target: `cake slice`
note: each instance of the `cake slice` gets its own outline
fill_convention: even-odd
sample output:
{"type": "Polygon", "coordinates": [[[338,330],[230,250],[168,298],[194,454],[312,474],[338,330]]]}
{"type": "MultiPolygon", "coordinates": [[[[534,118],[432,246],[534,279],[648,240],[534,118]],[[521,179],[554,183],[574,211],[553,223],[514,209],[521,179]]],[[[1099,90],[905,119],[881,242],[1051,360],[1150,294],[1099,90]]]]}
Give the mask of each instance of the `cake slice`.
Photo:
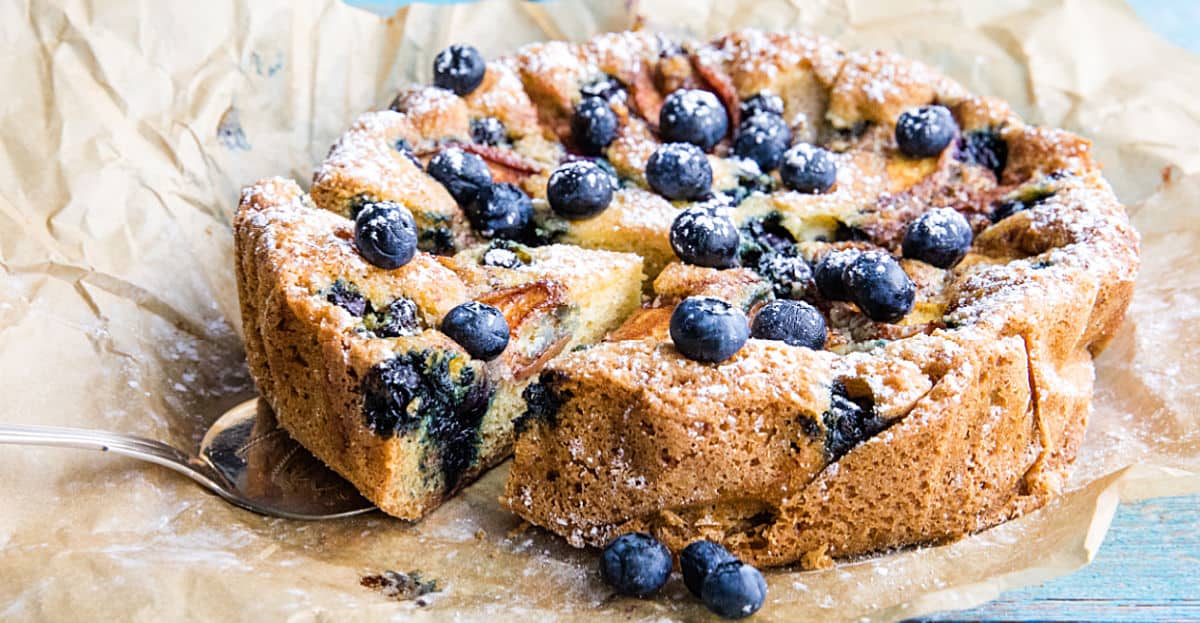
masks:
{"type": "Polygon", "coordinates": [[[317,209],[296,183],[276,178],[259,182],[245,191],[235,219],[238,279],[247,355],[255,381],[285,430],[390,515],[416,520],[511,452],[512,419],[520,413],[520,393],[546,362],[557,354],[598,339],[641,303],[642,261],[633,255],[560,246],[533,248],[496,244],[444,258],[418,252],[411,262],[391,271],[367,263],[355,249],[353,222],[331,211],[317,209]],[[471,299],[500,308],[511,330],[509,345],[497,359],[486,362],[475,359],[436,327],[452,308],[471,299]]]}

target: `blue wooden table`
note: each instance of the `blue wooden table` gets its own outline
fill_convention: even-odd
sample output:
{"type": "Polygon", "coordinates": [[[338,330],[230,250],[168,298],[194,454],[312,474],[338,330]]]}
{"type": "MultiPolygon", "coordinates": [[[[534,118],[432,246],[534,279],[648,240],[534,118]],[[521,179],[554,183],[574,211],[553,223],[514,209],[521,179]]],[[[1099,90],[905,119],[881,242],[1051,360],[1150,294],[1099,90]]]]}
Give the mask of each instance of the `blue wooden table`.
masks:
{"type": "MultiPolygon", "coordinates": [[[[1146,621],[1200,621],[1200,496],[1157,499],[1122,507],[1116,515],[1106,539],[1093,562],[1077,572],[1039,586],[1005,593],[998,599],[976,609],[938,614],[922,621],[1146,621]]],[[[1200,0],[1128,0],[1140,16],[1161,34],[1180,46],[1200,54],[1200,0]]],[[[346,0],[350,3],[387,15],[408,0],[346,0]]]]}

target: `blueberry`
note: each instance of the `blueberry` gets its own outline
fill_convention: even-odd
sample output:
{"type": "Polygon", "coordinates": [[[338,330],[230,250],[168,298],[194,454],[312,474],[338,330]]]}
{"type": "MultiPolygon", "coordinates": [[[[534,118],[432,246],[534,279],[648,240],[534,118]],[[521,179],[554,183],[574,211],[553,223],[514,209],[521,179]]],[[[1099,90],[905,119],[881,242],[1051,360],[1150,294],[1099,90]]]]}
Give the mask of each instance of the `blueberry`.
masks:
{"type": "Polygon", "coordinates": [[[503,143],[507,141],[507,132],[502,122],[497,117],[483,117],[470,120],[470,131],[472,139],[475,143],[494,146],[503,143]]]}
{"type": "Polygon", "coordinates": [[[762,171],[757,163],[751,160],[741,159],[733,161],[736,165],[737,187],[722,189],[722,193],[729,197],[731,205],[735,207],[751,195],[757,193],[768,194],[774,190],[774,181],[770,174],[762,171]]]}
{"type": "Polygon", "coordinates": [[[584,84],[580,89],[580,93],[584,98],[593,97],[598,97],[607,101],[612,99],[622,93],[624,88],[620,80],[613,76],[605,74],[598,77],[584,84]]]}
{"type": "Polygon", "coordinates": [[[751,336],[758,339],[775,340],[782,341],[790,345],[806,347],[815,350],[823,350],[826,340],[826,323],[820,311],[806,302],[791,300],[778,300],[765,305],[756,316],[753,322],[751,336]]]}
{"type": "Polygon", "coordinates": [[[781,252],[774,252],[761,255],[755,267],[755,271],[763,278],[771,283],[775,296],[782,299],[799,299],[807,294],[812,280],[812,271],[807,262],[801,257],[793,253],[781,252]]]}
{"type": "Polygon", "coordinates": [[[520,188],[510,183],[499,183],[490,185],[480,192],[464,210],[471,225],[484,237],[512,239],[518,238],[528,230],[533,218],[533,208],[531,200],[520,188]]]}
{"type": "Polygon", "coordinates": [[[464,151],[458,147],[449,147],[441,151],[429,161],[427,172],[446,188],[460,206],[464,206],[473,201],[478,193],[492,184],[492,177],[485,161],[478,155],[464,151]]]}
{"type": "Polygon", "coordinates": [[[856,260],[860,252],[856,250],[845,250],[829,252],[819,260],[814,271],[814,280],[820,295],[827,300],[834,301],[849,301],[851,296],[845,285],[845,273],[850,264],[856,260]]]}
{"type": "Polygon", "coordinates": [[[646,164],[645,175],[648,183],[654,191],[671,200],[701,200],[711,192],[713,173],[706,156],[698,147],[687,143],[668,143],[660,146],[653,152],[646,164]]]}
{"type": "Polygon", "coordinates": [[[417,232],[414,218],[409,210],[397,203],[389,201],[366,203],[356,216],[354,235],[355,244],[359,252],[369,263],[384,269],[395,269],[408,263],[413,259],[417,248],[417,232]]]}
{"type": "Polygon", "coordinates": [[[414,301],[406,297],[400,297],[389,304],[383,313],[373,313],[373,324],[369,327],[378,337],[396,337],[404,335],[415,335],[421,328],[418,308],[414,301]]]}
{"type": "Polygon", "coordinates": [[[1049,190],[1036,190],[1030,193],[1023,194],[1021,198],[1008,199],[992,205],[990,219],[994,224],[1017,213],[1039,205],[1055,195],[1055,191],[1049,190]]]}
{"type": "Polygon", "coordinates": [[[716,298],[699,296],[694,296],[681,301],[673,310],[669,324],[669,332],[676,349],[685,357],[701,362],[718,363],[729,359],[740,349],[749,337],[749,324],[744,313],[727,302],[716,298]]]}
{"type": "Polygon", "coordinates": [[[700,540],[691,543],[680,552],[679,557],[680,567],[685,585],[694,596],[700,597],[703,583],[709,574],[722,563],[738,560],[722,546],[714,542],[706,540],[700,540]]]}
{"type": "Polygon", "coordinates": [[[720,100],[711,92],[694,89],[679,89],[667,96],[664,101],[659,115],[659,132],[665,142],[684,142],[693,144],[707,151],[723,138],[728,129],[728,119],[727,114],[720,100]]]}
{"type": "Polygon", "coordinates": [[[825,451],[830,461],[836,461],[860,443],[885,429],[889,423],[877,415],[871,395],[853,399],[848,393],[844,384],[836,380],[832,386],[830,408],[821,416],[825,427],[825,451]]]}
{"type": "Polygon", "coordinates": [[[1028,205],[1024,202],[1014,199],[995,204],[989,218],[993,223],[997,223],[1017,213],[1028,209],[1028,205]]]}
{"type": "Polygon", "coordinates": [[[525,264],[517,253],[509,249],[496,247],[489,249],[484,253],[481,259],[481,264],[485,266],[499,267],[513,269],[519,268],[525,264]]]}
{"type": "Polygon", "coordinates": [[[748,118],[740,125],[732,147],[737,156],[754,161],[764,173],[778,167],[785,152],[791,144],[792,136],[791,129],[781,116],[763,112],[748,118]]]}
{"type": "Polygon", "coordinates": [[[571,122],[572,138],[579,149],[586,155],[597,156],[615,139],[618,126],[618,121],[607,100],[603,98],[594,96],[584,98],[576,107],[571,122]]]}
{"type": "Polygon", "coordinates": [[[325,296],[326,301],[343,308],[354,317],[362,317],[370,310],[370,302],[359,291],[356,286],[342,279],[337,279],[328,289],[325,296]]]}
{"type": "Polygon", "coordinates": [[[395,149],[401,153],[404,157],[414,164],[419,170],[423,169],[423,165],[414,152],[407,140],[400,138],[394,144],[395,149]]]}
{"type": "Polygon", "coordinates": [[[755,568],[737,561],[721,563],[709,574],[702,585],[701,596],[703,601],[708,609],[724,618],[735,619],[748,617],[758,611],[765,601],[767,587],[764,576],[755,568]]]}
{"type": "Polygon", "coordinates": [[[837,166],[832,154],[823,148],[806,143],[797,143],[783,154],[779,172],[784,185],[795,191],[812,194],[824,193],[832,187],[837,177],[837,166]]]}
{"type": "Polygon", "coordinates": [[[756,95],[740,103],[740,109],[742,118],[747,119],[763,112],[780,116],[784,115],[784,104],[782,98],[776,95],[764,92],[756,95]]]}
{"type": "Polygon", "coordinates": [[[796,244],[795,237],[782,224],[782,217],[777,211],[761,217],[753,217],[746,220],[741,226],[743,245],[741,261],[743,265],[756,266],[764,255],[775,253],[794,253],[796,244]]]}
{"type": "Polygon", "coordinates": [[[670,243],[677,256],[685,263],[714,268],[730,268],[737,265],[737,257],[740,244],[740,235],[732,220],[707,205],[697,205],[680,212],[673,221],[670,231],[670,243]]]}
{"type": "Polygon", "coordinates": [[[990,129],[967,131],[958,141],[958,158],[967,163],[985,167],[992,171],[998,181],[1001,177],[1007,163],[1008,147],[1006,142],[997,131],[990,129]]]}
{"type": "Polygon", "coordinates": [[[440,330],[461,346],[474,358],[489,361],[496,358],[503,352],[509,341],[509,328],[503,313],[497,308],[475,301],[469,301],[455,307],[448,312],[441,323],[440,330]]]}
{"type": "Polygon", "coordinates": [[[486,69],[486,64],[482,56],[477,49],[472,46],[463,44],[454,44],[439,52],[435,58],[433,67],[434,73],[433,81],[435,86],[452,91],[459,96],[464,96],[474,91],[482,83],[486,69]]]}
{"type": "Polygon", "coordinates": [[[670,552],[662,543],[649,534],[641,533],[627,533],[617,538],[604,549],[601,558],[601,572],[603,577],[619,594],[639,597],[648,595],[656,591],[664,585],[669,577],[672,569],[672,560],[670,552]]]}
{"type": "Polygon", "coordinates": [[[950,268],[961,260],[972,244],[973,234],[968,221],[958,212],[951,208],[937,208],[922,214],[908,226],[902,244],[903,257],[919,260],[940,268],[950,268]]]}
{"type": "Polygon", "coordinates": [[[860,254],[846,269],[844,275],[844,282],[854,301],[867,317],[879,322],[893,322],[902,318],[912,309],[915,298],[915,286],[898,262],[890,255],[881,251],[868,251],[860,254]]]}
{"type": "Polygon", "coordinates": [[[937,156],[954,138],[958,130],[956,123],[947,107],[934,105],[910,109],[901,114],[896,124],[895,135],[900,152],[911,158],[924,158],[937,156]]]}
{"type": "Polygon", "coordinates": [[[550,176],[547,187],[547,198],[551,207],[556,214],[568,219],[584,219],[592,217],[606,209],[612,200],[613,190],[612,179],[610,175],[594,163],[586,161],[574,161],[561,166],[550,176]]]}

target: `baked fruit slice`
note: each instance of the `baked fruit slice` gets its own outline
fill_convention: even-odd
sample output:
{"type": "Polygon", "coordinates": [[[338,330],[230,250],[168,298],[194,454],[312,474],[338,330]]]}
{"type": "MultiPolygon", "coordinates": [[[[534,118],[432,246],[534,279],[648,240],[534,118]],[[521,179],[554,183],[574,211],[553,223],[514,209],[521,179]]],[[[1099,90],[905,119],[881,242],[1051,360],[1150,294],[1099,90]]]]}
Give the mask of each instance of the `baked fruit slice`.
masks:
{"type": "Polygon", "coordinates": [[[551,356],[597,340],[640,304],[642,264],[637,256],[556,245],[531,248],[498,242],[445,258],[417,252],[410,262],[389,271],[370,264],[355,248],[353,222],[333,212],[318,209],[294,182],[276,178],[262,181],[245,190],[235,220],[238,280],[248,361],[259,388],[287,432],[353,484],[386,513],[415,520],[510,453],[513,418],[524,410],[519,394],[551,356]],[[449,312],[466,301],[479,301],[501,310],[511,333],[503,353],[491,361],[480,361],[439,329],[449,312]]]}

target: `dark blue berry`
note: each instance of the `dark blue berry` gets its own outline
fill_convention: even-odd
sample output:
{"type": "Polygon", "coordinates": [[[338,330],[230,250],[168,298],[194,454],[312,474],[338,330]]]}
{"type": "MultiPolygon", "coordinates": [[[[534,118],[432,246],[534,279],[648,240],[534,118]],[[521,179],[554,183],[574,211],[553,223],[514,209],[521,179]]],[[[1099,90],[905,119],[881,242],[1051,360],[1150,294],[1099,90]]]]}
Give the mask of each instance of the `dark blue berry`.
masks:
{"type": "Polygon", "coordinates": [[[421,429],[422,444],[432,450],[422,463],[423,476],[435,478],[441,475],[440,492],[447,495],[454,491],[469,468],[477,464],[480,441],[480,426],[494,392],[487,375],[478,374],[475,367],[462,365],[464,356],[449,350],[412,350],[376,364],[366,373],[360,387],[363,399],[362,411],[368,427],[375,433],[385,438],[421,429]]]}
{"type": "Polygon", "coordinates": [[[728,116],[720,100],[711,92],[694,89],[679,89],[667,96],[664,101],[659,115],[659,129],[661,137],[667,142],[685,142],[698,146],[706,152],[724,137],[728,130],[728,116]]]}
{"type": "Polygon", "coordinates": [[[1030,193],[1023,194],[1021,198],[1010,199],[993,204],[990,219],[994,224],[1017,213],[1039,205],[1056,194],[1051,190],[1037,190],[1030,193]]]}
{"type": "Polygon", "coordinates": [[[429,161],[427,172],[446,188],[460,206],[465,206],[475,199],[479,192],[491,185],[492,177],[485,161],[478,155],[464,151],[458,147],[449,147],[441,151],[429,161]]]}
{"type": "Polygon", "coordinates": [[[937,208],[922,214],[908,226],[902,244],[903,257],[919,260],[940,268],[949,268],[958,263],[970,248],[973,238],[972,230],[966,218],[952,208],[937,208]]]}
{"type": "Polygon", "coordinates": [[[611,202],[613,193],[612,177],[597,165],[587,161],[574,161],[561,166],[550,176],[547,186],[547,199],[555,213],[567,219],[584,219],[592,217],[606,209],[611,202]]]}
{"type": "Polygon", "coordinates": [[[1013,199],[995,204],[989,218],[993,223],[997,223],[1017,213],[1028,209],[1028,205],[1021,201],[1013,199]]]}
{"type": "Polygon", "coordinates": [[[419,169],[423,169],[423,165],[414,152],[407,140],[400,138],[394,144],[395,149],[400,152],[403,156],[415,165],[419,169]]]}
{"type": "Polygon", "coordinates": [[[497,117],[483,117],[470,120],[470,131],[472,139],[475,143],[494,146],[507,142],[507,132],[502,122],[497,117]]]}
{"type": "Polygon", "coordinates": [[[684,356],[690,359],[703,362],[716,363],[729,359],[743,346],[749,336],[749,326],[745,313],[727,302],[717,298],[697,296],[685,299],[674,308],[669,324],[669,332],[676,349],[684,356]]]}
{"type": "Polygon", "coordinates": [[[328,289],[325,297],[328,302],[343,308],[353,316],[358,317],[364,316],[370,310],[370,304],[366,297],[360,293],[356,286],[342,279],[338,279],[328,289]]]}
{"type": "Polygon", "coordinates": [[[779,116],[784,115],[784,104],[781,97],[768,93],[760,93],[740,103],[740,110],[742,118],[746,119],[760,113],[767,113],[779,116]]]}
{"type": "Polygon", "coordinates": [[[575,110],[571,121],[572,137],[575,144],[584,154],[598,156],[615,139],[618,127],[618,121],[607,100],[600,97],[584,97],[575,110]]]}
{"type": "Polygon", "coordinates": [[[439,52],[435,58],[433,67],[434,75],[433,81],[435,86],[452,91],[459,96],[464,96],[474,91],[482,83],[486,70],[486,63],[479,51],[472,46],[463,44],[454,44],[439,52]]]}
{"type": "Polygon", "coordinates": [[[741,227],[743,244],[743,248],[741,252],[741,264],[748,266],[756,266],[764,255],[775,253],[794,253],[796,240],[794,236],[782,224],[782,216],[777,213],[772,213],[765,216],[747,219],[741,227]]]}
{"type": "Polygon", "coordinates": [[[474,200],[464,210],[470,223],[483,237],[494,238],[515,239],[526,233],[533,219],[533,208],[531,200],[520,188],[510,183],[499,183],[490,185],[479,193],[474,200]]]}
{"type": "Polygon", "coordinates": [[[831,153],[824,149],[807,143],[799,143],[787,150],[783,155],[780,165],[780,176],[785,186],[798,192],[814,194],[824,193],[832,187],[837,177],[837,165],[831,153]]]}
{"type": "Polygon", "coordinates": [[[740,125],[733,146],[734,152],[737,156],[754,161],[763,172],[771,171],[779,166],[784,154],[791,144],[792,136],[791,129],[780,116],[763,112],[748,118],[740,125]]]}
{"type": "Polygon", "coordinates": [[[821,416],[825,429],[825,452],[830,461],[836,461],[860,443],[884,430],[889,424],[877,415],[872,399],[869,395],[861,397],[850,397],[843,382],[835,381],[832,386],[830,408],[821,416]]]}
{"type": "Polygon", "coordinates": [[[801,257],[792,253],[782,252],[764,253],[755,265],[755,271],[763,278],[771,283],[775,296],[782,299],[798,299],[803,297],[808,293],[812,279],[812,270],[806,261],[801,257]]]}
{"type": "Polygon", "coordinates": [[[697,205],[680,212],[673,221],[669,234],[670,243],[677,256],[685,263],[714,268],[730,268],[736,266],[740,242],[740,235],[733,221],[708,205],[697,205]]]}
{"type": "Polygon", "coordinates": [[[738,560],[722,546],[714,542],[706,540],[699,540],[691,543],[680,552],[679,557],[680,567],[685,585],[693,595],[700,598],[703,583],[709,574],[722,563],[738,560]]]}
{"type": "Polygon", "coordinates": [[[671,200],[697,200],[705,198],[711,191],[713,176],[711,166],[702,150],[688,143],[669,143],[660,146],[653,152],[646,164],[645,175],[648,183],[654,191],[671,200]]]}
{"type": "Polygon", "coordinates": [[[593,97],[598,97],[607,101],[615,97],[623,91],[623,84],[616,78],[609,75],[604,75],[583,85],[580,89],[580,93],[584,98],[593,97]]]}
{"type": "Polygon", "coordinates": [[[496,358],[503,352],[509,341],[509,328],[503,313],[497,308],[475,301],[469,301],[455,307],[448,312],[441,323],[440,330],[461,346],[474,358],[489,361],[496,358]]]}
{"type": "Polygon", "coordinates": [[[355,244],[359,252],[369,263],[384,269],[394,269],[404,265],[413,259],[417,248],[417,232],[414,218],[409,210],[395,202],[384,201],[365,204],[356,216],[354,235],[355,244]]]}
{"type": "Polygon", "coordinates": [[[801,346],[816,350],[823,349],[826,341],[826,322],[820,311],[806,302],[791,300],[778,300],[765,305],[758,313],[753,322],[751,336],[758,339],[782,341],[793,346],[801,346]]]}
{"type": "Polygon", "coordinates": [[[486,250],[481,259],[481,264],[485,266],[499,267],[513,269],[519,268],[525,264],[517,253],[509,249],[497,247],[486,250]]]}
{"type": "Polygon", "coordinates": [[[937,156],[954,138],[958,130],[955,120],[947,107],[934,105],[910,109],[901,114],[897,122],[895,133],[897,144],[901,153],[911,158],[924,158],[937,156]]]}
{"type": "Polygon", "coordinates": [[[845,273],[847,269],[857,258],[860,252],[856,250],[843,250],[828,253],[820,259],[816,265],[813,276],[819,294],[825,299],[831,301],[849,301],[851,296],[845,285],[845,273]]]}
{"type": "Polygon", "coordinates": [[[737,186],[720,191],[729,197],[731,205],[735,207],[752,194],[759,193],[768,194],[774,190],[774,181],[769,173],[764,173],[755,162],[744,160],[735,162],[737,166],[737,186]]]}
{"type": "Polygon", "coordinates": [[[1006,141],[993,129],[967,131],[958,141],[958,155],[959,159],[969,164],[973,164],[985,167],[992,171],[998,181],[1007,163],[1008,149],[1006,141]]]}
{"type": "Polygon", "coordinates": [[[902,318],[912,309],[915,298],[915,285],[899,264],[891,255],[881,251],[868,251],[860,254],[847,268],[844,274],[845,285],[853,300],[864,314],[871,319],[880,322],[893,322],[902,318]]]}
{"type": "Polygon", "coordinates": [[[672,560],[670,552],[662,543],[649,534],[641,533],[627,533],[617,538],[604,549],[601,558],[601,573],[606,582],[622,595],[642,597],[655,592],[665,584],[672,570],[672,560]]]}
{"type": "Polygon", "coordinates": [[[708,576],[702,585],[701,596],[703,601],[708,609],[724,618],[737,619],[748,617],[758,611],[764,603],[767,590],[765,579],[758,570],[739,561],[721,563],[708,576]]]}
{"type": "Polygon", "coordinates": [[[377,336],[384,337],[396,337],[404,335],[415,335],[421,328],[419,313],[416,303],[407,297],[400,297],[389,304],[383,313],[373,313],[373,321],[370,327],[377,336]]]}

